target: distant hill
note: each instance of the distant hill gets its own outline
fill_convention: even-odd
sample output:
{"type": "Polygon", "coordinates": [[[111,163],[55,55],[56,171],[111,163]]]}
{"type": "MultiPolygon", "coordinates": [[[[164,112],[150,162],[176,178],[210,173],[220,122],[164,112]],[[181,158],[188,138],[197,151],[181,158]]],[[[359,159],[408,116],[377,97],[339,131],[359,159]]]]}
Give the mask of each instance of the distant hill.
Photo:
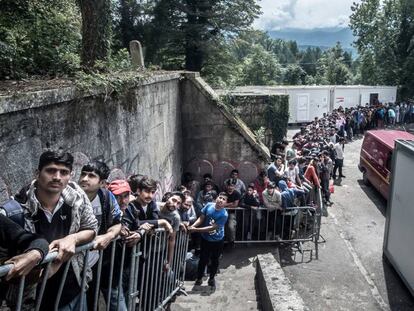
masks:
{"type": "Polygon", "coordinates": [[[301,29],[284,29],[277,31],[268,31],[268,34],[273,38],[277,38],[285,40],[292,40],[297,42],[298,46],[302,49],[310,46],[314,47],[318,46],[324,49],[332,47],[339,41],[344,48],[348,51],[352,51],[353,55],[356,56],[356,49],[352,45],[353,40],[354,42],[354,37],[350,28],[345,28],[333,27],[331,28],[301,29]]]}

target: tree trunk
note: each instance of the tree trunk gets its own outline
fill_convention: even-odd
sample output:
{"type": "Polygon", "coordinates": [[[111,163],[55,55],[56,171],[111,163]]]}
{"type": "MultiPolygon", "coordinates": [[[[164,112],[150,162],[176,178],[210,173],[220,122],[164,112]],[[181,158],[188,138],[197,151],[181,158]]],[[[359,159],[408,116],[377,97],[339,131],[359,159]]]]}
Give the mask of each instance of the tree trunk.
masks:
{"type": "Polygon", "coordinates": [[[82,40],[81,63],[85,70],[92,70],[97,60],[104,61],[108,59],[110,53],[111,37],[111,0],[79,0],[82,16],[82,40]]]}

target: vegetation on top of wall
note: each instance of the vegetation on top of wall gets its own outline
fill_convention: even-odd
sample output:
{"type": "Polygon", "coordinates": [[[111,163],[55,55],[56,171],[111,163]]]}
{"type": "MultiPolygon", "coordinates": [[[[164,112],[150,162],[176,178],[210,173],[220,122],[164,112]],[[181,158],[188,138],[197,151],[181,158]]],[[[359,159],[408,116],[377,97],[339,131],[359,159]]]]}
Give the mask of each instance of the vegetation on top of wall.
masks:
{"type": "Polygon", "coordinates": [[[271,129],[273,136],[274,141],[280,141],[286,136],[287,132],[287,126],[289,118],[289,105],[288,96],[273,95],[269,95],[265,100],[266,105],[265,112],[267,127],[271,129]]]}
{"type": "Polygon", "coordinates": [[[79,91],[90,93],[97,91],[104,91],[106,95],[109,95],[115,93],[119,94],[125,92],[127,89],[135,87],[141,84],[146,78],[150,77],[156,68],[142,69],[132,69],[128,52],[126,49],[122,49],[115,54],[109,61],[103,62],[96,61],[95,67],[99,70],[89,73],[81,72],[76,73],[74,80],[74,84],[79,91]],[[106,68],[110,73],[102,71],[98,68],[106,68]]]}
{"type": "MultiPolygon", "coordinates": [[[[282,95],[267,95],[264,100],[265,106],[263,123],[259,124],[256,124],[256,128],[251,128],[255,135],[257,140],[263,142],[265,138],[266,128],[270,129],[273,137],[273,141],[278,141],[285,137],[287,132],[287,126],[289,118],[289,109],[288,96],[282,95]]],[[[235,99],[235,95],[228,93],[220,97],[222,104],[226,109],[239,117],[243,120],[243,116],[238,112],[244,109],[236,109],[240,107],[240,103],[247,104],[253,100],[254,103],[254,97],[250,96],[237,96],[237,102],[235,99]]]]}

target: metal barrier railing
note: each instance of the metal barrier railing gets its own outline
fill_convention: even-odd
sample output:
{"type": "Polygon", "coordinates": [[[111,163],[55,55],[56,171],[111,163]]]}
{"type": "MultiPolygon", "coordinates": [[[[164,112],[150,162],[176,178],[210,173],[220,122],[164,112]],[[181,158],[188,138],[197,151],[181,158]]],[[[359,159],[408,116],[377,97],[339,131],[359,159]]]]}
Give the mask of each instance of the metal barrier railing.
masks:
{"type": "Polygon", "coordinates": [[[276,242],[287,243],[298,243],[313,242],[314,244],[316,258],[318,258],[318,243],[320,234],[321,216],[322,202],[320,189],[313,189],[312,195],[316,200],[315,204],[308,206],[291,207],[281,210],[275,210],[271,211],[264,207],[258,207],[244,208],[240,207],[234,208],[227,208],[229,215],[228,221],[226,225],[226,239],[235,243],[272,243],[276,242]]]}
{"type": "MultiPolygon", "coordinates": [[[[185,263],[189,237],[187,233],[181,231],[177,232],[173,256],[173,261],[168,272],[164,268],[164,264],[167,257],[168,241],[168,235],[164,229],[157,229],[147,235],[142,231],[142,241],[129,249],[119,238],[111,242],[107,249],[99,251],[99,260],[92,267],[87,263],[93,248],[93,242],[80,246],[76,248],[75,256],[83,256],[83,266],[81,288],[80,311],[88,302],[85,293],[92,297],[93,301],[87,309],[98,310],[100,303],[100,292],[104,292],[104,299],[106,303],[105,310],[158,310],[163,308],[177,292],[183,288],[184,281],[185,263]],[[87,271],[90,267],[94,272],[95,284],[94,289],[87,289],[87,271]],[[102,277],[103,273],[108,278],[106,283],[102,277]],[[102,288],[101,283],[107,284],[107,288],[102,288]],[[105,265],[103,270],[103,260],[105,265]]],[[[62,266],[63,272],[56,297],[48,297],[44,296],[51,264],[57,258],[57,251],[48,254],[40,265],[43,269],[42,279],[34,287],[26,284],[26,277],[20,277],[16,301],[8,301],[9,306],[18,311],[22,310],[23,306],[28,307],[24,298],[27,291],[36,289],[36,301],[29,308],[37,311],[41,310],[43,301],[47,299],[54,299],[53,310],[58,310],[60,301],[63,294],[66,280],[71,263],[71,259],[62,266]]],[[[9,264],[0,266],[0,282],[5,277],[13,266],[9,264]]],[[[7,290],[13,290],[11,284],[7,290]]]]}

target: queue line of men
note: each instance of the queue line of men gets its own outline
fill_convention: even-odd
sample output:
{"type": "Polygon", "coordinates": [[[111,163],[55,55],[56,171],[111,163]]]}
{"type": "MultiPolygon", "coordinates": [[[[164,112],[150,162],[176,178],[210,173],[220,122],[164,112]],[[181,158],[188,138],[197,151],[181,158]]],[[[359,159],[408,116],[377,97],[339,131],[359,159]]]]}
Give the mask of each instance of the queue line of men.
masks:
{"type": "MultiPolygon", "coordinates": [[[[117,237],[122,237],[117,247],[124,243],[127,250],[142,240],[142,233],[160,227],[164,228],[168,234],[167,256],[162,265],[165,272],[170,271],[173,258],[176,234],[180,229],[201,234],[201,254],[198,278],[196,284],[201,284],[205,266],[211,261],[209,285],[215,286],[215,276],[222,247],[227,213],[224,208],[228,198],[227,193],[220,193],[215,202],[209,202],[201,211],[197,220],[192,210],[192,199],[177,191],[164,194],[162,204],[154,201],[157,185],[156,181],[149,177],[132,177],[129,184],[127,180],[116,180],[107,185],[106,181],[109,175],[109,169],[103,162],[93,161],[82,167],[79,184],[71,180],[73,165],[73,156],[66,152],[49,150],[43,153],[40,157],[35,179],[14,198],[21,210],[21,223],[10,221],[11,211],[4,205],[0,210],[2,224],[0,234],[0,244],[4,251],[3,256],[9,258],[5,263],[13,265],[5,280],[34,273],[34,267],[42,261],[48,252],[57,251],[57,257],[51,264],[47,275],[48,279],[41,304],[40,310],[53,310],[64,271],[64,263],[70,261],[62,296],[59,302],[59,311],[80,310],[81,299],[85,299],[82,289],[82,272],[86,263],[88,287],[86,301],[83,310],[92,309],[97,276],[98,250],[103,250],[103,268],[99,286],[104,295],[111,289],[110,309],[114,310],[119,302],[119,310],[127,310],[126,297],[128,282],[122,282],[120,289],[116,271],[121,266],[119,261],[115,260],[113,284],[109,284],[110,243],[117,237]],[[76,247],[93,241],[94,248],[85,264],[83,253],[75,253],[76,247]],[[17,242],[16,247],[12,247],[5,241],[9,238],[17,242]]],[[[16,293],[13,286],[3,282],[0,286],[6,289],[2,293],[11,307],[17,301],[12,299],[16,293]]],[[[25,287],[24,304],[35,303],[36,284],[25,287]]],[[[124,267],[124,276],[128,276],[129,270],[127,258],[124,267]]],[[[141,292],[140,300],[147,300],[141,292]]]]}

